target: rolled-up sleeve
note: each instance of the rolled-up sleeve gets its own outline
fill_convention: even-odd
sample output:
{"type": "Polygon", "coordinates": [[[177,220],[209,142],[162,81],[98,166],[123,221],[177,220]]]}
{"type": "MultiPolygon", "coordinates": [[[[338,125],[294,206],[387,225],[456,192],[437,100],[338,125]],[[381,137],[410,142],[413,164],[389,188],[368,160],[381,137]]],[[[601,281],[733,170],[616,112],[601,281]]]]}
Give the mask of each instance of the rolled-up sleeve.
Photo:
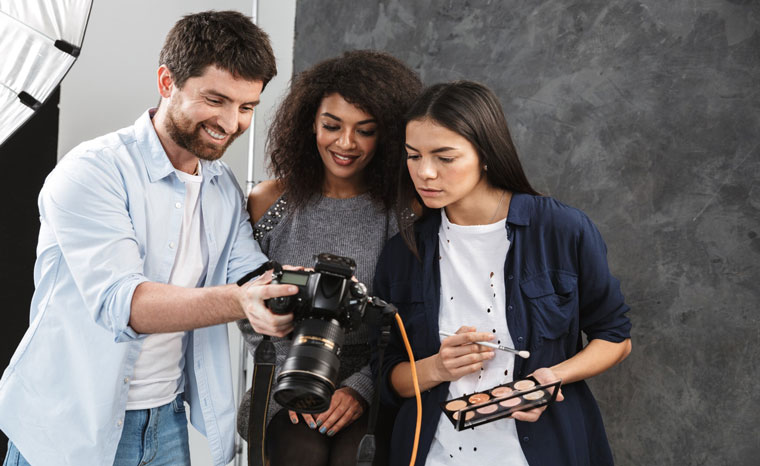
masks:
{"type": "Polygon", "coordinates": [[[354,390],[368,403],[372,402],[374,391],[374,382],[372,378],[372,373],[369,365],[364,366],[358,371],[352,374],[340,383],[340,387],[348,387],[354,390]]]}
{"type": "Polygon", "coordinates": [[[589,218],[582,214],[580,234],[578,238],[579,288],[580,325],[589,340],[600,339],[618,343],[630,337],[631,323],[626,314],[630,308],[625,302],[619,282],[610,272],[607,260],[607,248],[599,231],[589,218]]]}
{"type": "Polygon", "coordinates": [[[94,321],[111,332],[117,342],[133,340],[140,336],[129,326],[131,303],[134,291],[139,284],[148,280],[143,273],[144,252],[138,243],[127,205],[129,201],[120,175],[115,168],[99,161],[95,154],[77,158],[76,163],[68,163],[64,160],[56,171],[48,177],[39,197],[40,216],[43,227],[50,230],[87,309],[94,321]]]}

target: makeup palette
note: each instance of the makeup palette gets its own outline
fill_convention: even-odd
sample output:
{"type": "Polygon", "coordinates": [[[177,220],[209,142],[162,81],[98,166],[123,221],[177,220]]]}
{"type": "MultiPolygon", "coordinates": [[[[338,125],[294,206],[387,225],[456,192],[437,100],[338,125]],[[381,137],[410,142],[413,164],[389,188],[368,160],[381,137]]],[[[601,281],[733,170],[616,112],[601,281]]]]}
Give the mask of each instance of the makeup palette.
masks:
{"type": "Polygon", "coordinates": [[[514,412],[528,410],[553,403],[561,383],[560,380],[542,385],[532,377],[500,385],[487,390],[470,394],[443,402],[440,404],[443,411],[458,431],[470,428],[512,415],[514,412]]]}

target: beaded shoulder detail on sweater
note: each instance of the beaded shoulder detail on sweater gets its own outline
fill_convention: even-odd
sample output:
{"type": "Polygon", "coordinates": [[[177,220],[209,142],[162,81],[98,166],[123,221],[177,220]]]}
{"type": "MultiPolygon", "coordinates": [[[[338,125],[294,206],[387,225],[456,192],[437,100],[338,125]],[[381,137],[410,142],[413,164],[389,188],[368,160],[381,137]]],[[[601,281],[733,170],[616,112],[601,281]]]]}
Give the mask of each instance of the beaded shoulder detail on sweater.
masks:
{"type": "Polygon", "coordinates": [[[287,201],[284,196],[281,196],[267,211],[253,227],[253,235],[255,240],[259,241],[270,231],[277,225],[286,211],[287,201]]]}

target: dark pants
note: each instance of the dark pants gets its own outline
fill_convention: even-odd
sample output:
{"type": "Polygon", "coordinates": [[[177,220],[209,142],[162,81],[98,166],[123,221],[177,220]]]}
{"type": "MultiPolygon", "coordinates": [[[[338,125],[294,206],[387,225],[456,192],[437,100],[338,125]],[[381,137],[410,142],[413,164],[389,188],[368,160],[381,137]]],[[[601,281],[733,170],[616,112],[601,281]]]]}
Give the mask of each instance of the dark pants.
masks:
{"type": "MultiPolygon", "coordinates": [[[[367,431],[369,414],[365,412],[361,417],[331,437],[321,433],[316,429],[311,429],[301,418],[299,424],[292,424],[286,409],[281,409],[268,424],[266,436],[267,450],[271,466],[297,465],[310,466],[355,466],[358,446],[367,431]]],[[[388,459],[387,454],[390,443],[390,435],[393,423],[393,417],[388,415],[388,410],[381,409],[376,432],[376,450],[373,465],[378,466],[387,465],[388,459]]]]}

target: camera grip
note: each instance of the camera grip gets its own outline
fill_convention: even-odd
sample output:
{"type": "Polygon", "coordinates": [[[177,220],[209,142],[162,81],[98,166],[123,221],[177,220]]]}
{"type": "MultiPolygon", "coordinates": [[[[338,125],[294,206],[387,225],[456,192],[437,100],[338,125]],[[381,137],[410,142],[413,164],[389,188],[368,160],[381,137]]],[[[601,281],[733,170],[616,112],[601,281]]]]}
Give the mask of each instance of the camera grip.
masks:
{"type": "Polygon", "coordinates": [[[281,315],[290,313],[291,304],[293,300],[291,296],[283,296],[279,297],[271,298],[264,300],[264,303],[270,311],[276,314],[281,315]]]}

